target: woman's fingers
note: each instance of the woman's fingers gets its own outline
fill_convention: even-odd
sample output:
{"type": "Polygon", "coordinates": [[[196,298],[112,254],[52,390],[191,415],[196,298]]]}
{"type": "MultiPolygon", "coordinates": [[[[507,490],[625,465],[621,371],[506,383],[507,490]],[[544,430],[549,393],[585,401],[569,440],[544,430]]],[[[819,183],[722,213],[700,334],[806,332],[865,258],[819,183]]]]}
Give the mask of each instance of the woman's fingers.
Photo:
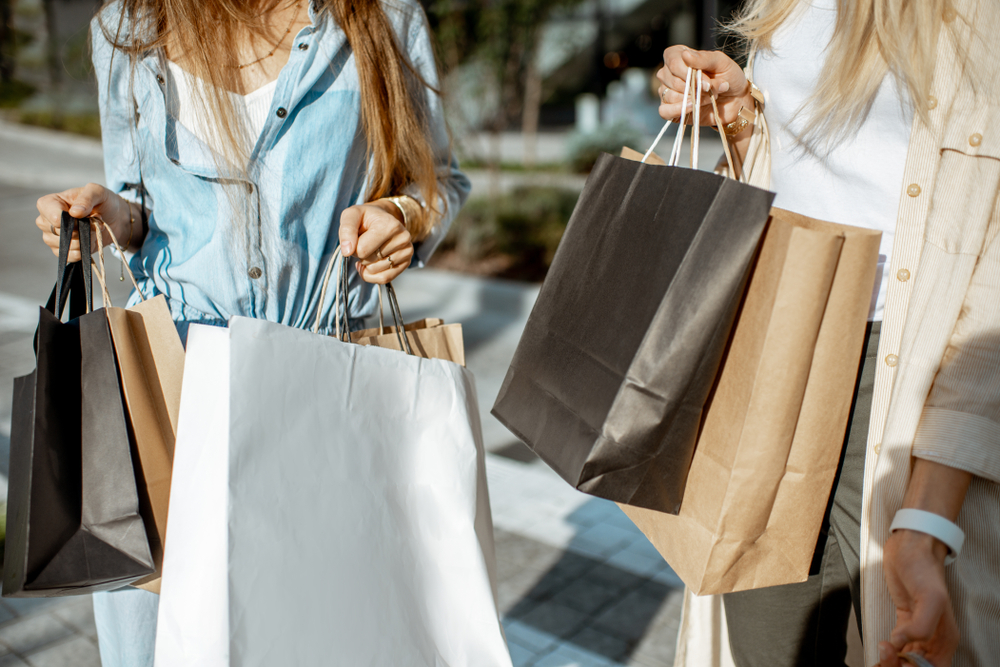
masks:
{"type": "MultiPolygon", "coordinates": [[[[100,214],[102,206],[108,203],[111,193],[101,185],[91,183],[84,186],[43,196],[35,203],[40,215],[35,220],[36,226],[43,232],[42,241],[51,248],[54,254],[58,255],[62,220],[62,214],[68,211],[74,218],[85,218],[93,214],[100,214]]],[[[79,234],[75,233],[70,248],[69,261],[80,261],[79,234]]],[[[96,252],[97,246],[96,236],[92,234],[91,253],[96,252]]]]}

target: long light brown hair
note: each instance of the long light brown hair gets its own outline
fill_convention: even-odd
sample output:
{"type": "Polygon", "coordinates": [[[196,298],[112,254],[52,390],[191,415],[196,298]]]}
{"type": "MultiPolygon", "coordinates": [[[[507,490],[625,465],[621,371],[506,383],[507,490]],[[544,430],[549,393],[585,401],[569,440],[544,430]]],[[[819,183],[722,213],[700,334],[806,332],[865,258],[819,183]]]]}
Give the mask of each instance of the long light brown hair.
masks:
{"type": "MultiPolygon", "coordinates": [[[[185,69],[209,85],[195,86],[196,103],[211,122],[206,124],[215,134],[216,162],[223,177],[252,181],[246,170],[252,143],[245,124],[236,112],[229,91],[244,93],[237,50],[230,46],[248,38],[273,43],[283,36],[284,26],[269,25],[270,12],[289,0],[121,0],[117,24],[101,23],[105,37],[131,60],[133,76],[139,56],[154,49],[164,48],[171,54],[182,54],[185,69]]],[[[416,186],[428,206],[435,207],[439,201],[434,152],[431,142],[426,106],[427,84],[402,52],[380,0],[314,0],[317,12],[328,12],[345,33],[353,53],[360,81],[361,121],[366,138],[370,165],[368,201],[400,193],[406,186],[416,186]]],[[[229,188],[228,192],[242,192],[242,188],[229,188]]]]}
{"type": "MultiPolygon", "coordinates": [[[[800,112],[806,113],[808,122],[802,139],[807,145],[824,138],[833,142],[864,121],[887,73],[894,74],[908,93],[916,113],[927,122],[927,99],[931,94],[939,40],[943,38],[942,25],[950,29],[971,23],[956,11],[954,0],[838,0],[837,19],[825,61],[813,94],[800,112]]],[[[799,9],[804,0],[749,0],[728,28],[746,40],[750,51],[769,49],[775,32],[799,9]]],[[[953,39],[956,47],[961,48],[961,40],[953,39]]]]}

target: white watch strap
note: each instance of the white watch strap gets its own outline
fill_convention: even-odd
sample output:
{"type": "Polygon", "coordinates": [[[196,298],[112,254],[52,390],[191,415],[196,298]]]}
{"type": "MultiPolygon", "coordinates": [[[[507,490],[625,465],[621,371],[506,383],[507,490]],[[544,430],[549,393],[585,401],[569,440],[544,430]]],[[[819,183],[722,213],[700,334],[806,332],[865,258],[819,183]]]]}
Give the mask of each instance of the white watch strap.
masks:
{"type": "Polygon", "coordinates": [[[950,552],[945,561],[945,565],[949,565],[956,560],[961,551],[965,538],[964,533],[959,526],[947,519],[937,514],[923,510],[906,508],[898,510],[890,527],[890,533],[899,529],[906,529],[924,533],[936,538],[942,542],[949,548],[950,552]]]}

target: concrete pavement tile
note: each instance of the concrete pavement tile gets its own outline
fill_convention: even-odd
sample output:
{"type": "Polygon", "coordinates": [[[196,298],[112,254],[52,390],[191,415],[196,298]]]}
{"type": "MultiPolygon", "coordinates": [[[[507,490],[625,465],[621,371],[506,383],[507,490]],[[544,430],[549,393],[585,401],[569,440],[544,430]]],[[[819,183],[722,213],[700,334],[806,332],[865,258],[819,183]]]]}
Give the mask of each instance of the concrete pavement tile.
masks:
{"type": "Polygon", "coordinates": [[[663,584],[651,584],[648,579],[605,563],[596,566],[586,574],[588,579],[600,582],[606,585],[612,586],[622,590],[630,591],[641,587],[654,586],[654,590],[649,593],[656,596],[663,584]]]}
{"type": "Polygon", "coordinates": [[[653,576],[653,580],[661,584],[677,589],[683,589],[684,585],[683,581],[680,578],[669,566],[661,570],[653,576]]]}
{"type": "Polygon", "coordinates": [[[643,577],[652,577],[663,569],[665,563],[660,559],[651,559],[643,555],[627,550],[622,550],[612,555],[606,562],[607,564],[643,577]]]}
{"type": "Polygon", "coordinates": [[[552,568],[560,559],[562,554],[560,549],[527,537],[508,531],[495,529],[495,547],[498,561],[503,560],[520,568],[542,571],[552,568]]]}
{"type": "Polygon", "coordinates": [[[663,557],[644,535],[642,539],[638,539],[631,543],[627,548],[628,551],[642,555],[652,559],[663,561],[663,557]]]}
{"type": "Polygon", "coordinates": [[[544,519],[523,528],[519,526],[502,526],[510,530],[514,530],[526,536],[541,542],[562,549],[569,545],[577,533],[577,528],[557,519],[544,519]]]}
{"type": "Polygon", "coordinates": [[[609,512],[601,521],[608,524],[617,526],[621,528],[641,532],[623,511],[616,505],[617,512],[609,512]]]}
{"type": "Polygon", "coordinates": [[[586,628],[569,639],[572,644],[593,653],[614,661],[622,661],[628,657],[631,647],[629,643],[619,638],[592,628],[586,628]]]}
{"type": "Polygon", "coordinates": [[[531,650],[536,654],[546,651],[559,642],[558,638],[530,626],[516,619],[507,618],[503,620],[503,624],[508,642],[513,642],[531,650]]]}
{"type": "Polygon", "coordinates": [[[527,667],[537,658],[537,654],[529,649],[512,642],[508,640],[508,648],[512,661],[513,667],[527,667]]]}
{"type": "Polygon", "coordinates": [[[2,603],[19,616],[23,616],[30,615],[38,611],[64,603],[65,598],[4,598],[2,603]]]}
{"type": "MultiPolygon", "coordinates": [[[[5,604],[5,601],[0,600],[0,624],[6,623],[8,621],[16,617],[16,612],[12,608],[5,604]]],[[[4,438],[0,434],[0,439],[4,438]]]]}
{"type": "Polygon", "coordinates": [[[8,653],[0,658],[0,667],[30,667],[29,665],[16,655],[11,653],[8,653]]]}
{"type": "Polygon", "coordinates": [[[570,636],[580,630],[589,618],[580,611],[548,601],[535,604],[525,613],[520,613],[516,610],[511,613],[514,618],[538,630],[563,638],[570,636]]]}
{"type": "Polygon", "coordinates": [[[532,599],[531,593],[541,577],[538,573],[526,571],[516,576],[498,579],[497,604],[502,614],[506,613],[524,602],[532,599]]]}
{"type": "Polygon", "coordinates": [[[649,542],[637,528],[623,528],[601,521],[582,531],[578,534],[574,541],[581,539],[601,544],[612,545],[623,550],[638,540],[649,542]]]}
{"type": "Polygon", "coordinates": [[[596,620],[593,625],[597,629],[617,637],[627,642],[638,643],[652,625],[660,609],[666,602],[666,594],[649,594],[645,591],[633,591],[604,611],[596,620]]]}
{"type": "Polygon", "coordinates": [[[42,613],[11,622],[0,629],[0,641],[14,652],[24,655],[36,649],[65,638],[73,634],[73,630],[51,613],[42,613]]]}
{"type": "Polygon", "coordinates": [[[591,526],[603,521],[610,516],[621,511],[615,503],[604,499],[591,497],[583,504],[575,509],[568,517],[569,522],[579,526],[591,526]]]}
{"type": "Polygon", "coordinates": [[[33,667],[65,667],[69,665],[73,667],[101,667],[99,650],[94,642],[82,636],[77,635],[67,641],[48,647],[27,656],[33,667]]]}
{"type": "Polygon", "coordinates": [[[587,615],[591,615],[608,606],[622,593],[619,588],[601,583],[584,577],[576,579],[560,590],[552,597],[553,601],[580,611],[587,615]]]}
{"type": "Polygon", "coordinates": [[[609,544],[582,538],[577,534],[566,546],[566,548],[580,554],[602,562],[609,557],[619,549],[619,545],[615,544],[609,544]]]}
{"type": "Polygon", "coordinates": [[[94,617],[93,604],[90,596],[71,599],[72,603],[63,605],[54,609],[53,613],[65,623],[84,635],[96,640],[97,632],[94,617]]]}
{"type": "Polygon", "coordinates": [[[534,663],[533,667],[611,667],[612,662],[601,656],[566,643],[560,644],[557,648],[534,663]]]}

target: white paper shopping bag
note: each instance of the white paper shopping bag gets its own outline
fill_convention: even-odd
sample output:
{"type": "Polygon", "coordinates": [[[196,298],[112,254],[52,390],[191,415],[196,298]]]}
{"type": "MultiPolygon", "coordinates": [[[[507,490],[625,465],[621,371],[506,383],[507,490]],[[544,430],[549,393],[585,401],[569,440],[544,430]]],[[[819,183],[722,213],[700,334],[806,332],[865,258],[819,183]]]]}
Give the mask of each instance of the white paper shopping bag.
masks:
{"type": "Polygon", "coordinates": [[[192,326],[189,334],[165,556],[155,667],[252,667],[278,665],[338,667],[511,667],[496,604],[496,566],[480,424],[472,374],[457,364],[381,348],[361,346],[259,320],[233,318],[228,330],[192,326]]]}
{"type": "Polygon", "coordinates": [[[452,362],[414,357],[399,351],[357,345],[260,320],[233,318],[230,325],[229,609],[232,665],[255,667],[275,664],[356,667],[511,667],[495,600],[495,567],[481,433],[472,373],[452,362]]]}
{"type": "Polygon", "coordinates": [[[155,656],[155,667],[227,667],[229,663],[228,593],[226,576],[228,547],[227,542],[229,398],[229,333],[226,329],[202,325],[190,325],[188,336],[170,496],[170,509],[160,595],[155,656]]]}

